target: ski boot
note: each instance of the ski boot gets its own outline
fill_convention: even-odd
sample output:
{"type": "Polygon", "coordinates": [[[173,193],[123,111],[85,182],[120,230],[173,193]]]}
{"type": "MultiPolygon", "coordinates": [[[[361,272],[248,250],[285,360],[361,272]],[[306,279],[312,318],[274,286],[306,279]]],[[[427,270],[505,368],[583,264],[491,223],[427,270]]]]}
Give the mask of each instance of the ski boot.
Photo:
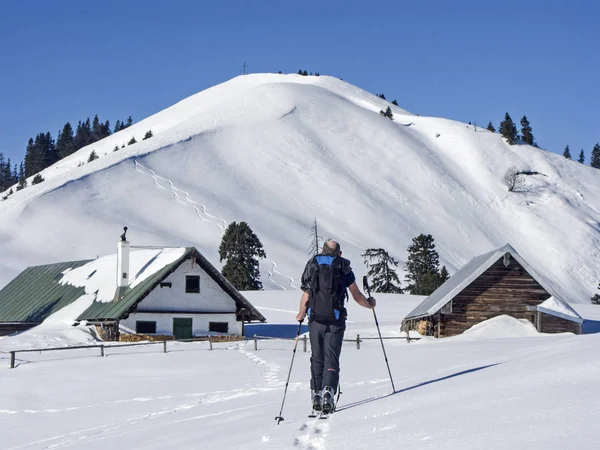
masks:
{"type": "Polygon", "coordinates": [[[335,391],[331,386],[327,386],[323,388],[321,395],[322,397],[322,407],[321,409],[323,414],[326,415],[333,412],[335,409],[335,391]]]}
{"type": "Polygon", "coordinates": [[[320,412],[322,409],[322,396],[320,391],[313,390],[311,391],[311,395],[312,405],[313,411],[320,412]]]}

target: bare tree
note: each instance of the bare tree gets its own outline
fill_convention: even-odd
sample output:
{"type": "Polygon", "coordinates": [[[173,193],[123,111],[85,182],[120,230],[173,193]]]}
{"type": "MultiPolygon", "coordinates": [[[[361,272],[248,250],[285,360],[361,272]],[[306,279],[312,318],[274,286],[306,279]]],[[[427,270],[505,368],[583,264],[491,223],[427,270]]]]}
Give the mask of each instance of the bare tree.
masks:
{"type": "Polygon", "coordinates": [[[318,255],[320,251],[322,239],[318,232],[318,227],[316,217],[314,223],[310,228],[311,232],[309,236],[311,243],[309,249],[309,254],[314,255],[318,255]]]}
{"type": "Polygon", "coordinates": [[[525,179],[524,181],[523,175],[516,166],[511,166],[506,172],[503,177],[502,181],[508,188],[508,192],[513,192],[518,191],[524,188],[525,184],[525,179]]]}

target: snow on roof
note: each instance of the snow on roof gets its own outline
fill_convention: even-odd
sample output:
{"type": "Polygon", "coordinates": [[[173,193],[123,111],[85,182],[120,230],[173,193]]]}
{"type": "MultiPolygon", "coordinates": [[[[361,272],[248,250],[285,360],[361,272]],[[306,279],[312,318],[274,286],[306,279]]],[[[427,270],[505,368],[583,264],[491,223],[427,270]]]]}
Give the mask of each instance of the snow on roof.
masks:
{"type": "MultiPolygon", "coordinates": [[[[113,301],[117,287],[116,281],[117,275],[117,254],[112,254],[92,261],[80,267],[65,270],[59,283],[84,288],[85,294],[81,296],[71,304],[48,317],[44,322],[68,322],[72,323],[92,305],[95,301],[103,303],[113,301]]],[[[131,278],[129,286],[133,288],[169,264],[182,257],[185,252],[186,248],[162,248],[158,249],[131,249],[129,259],[131,278]]]]}
{"type": "MultiPolygon", "coordinates": [[[[109,302],[113,300],[117,286],[116,282],[117,276],[117,254],[113,254],[92,261],[80,267],[65,272],[59,283],[68,284],[85,289],[86,294],[95,294],[95,300],[99,302],[109,302]]],[[[173,263],[184,255],[186,248],[160,248],[158,249],[131,249],[129,263],[130,282],[129,287],[133,288],[169,264],[173,263]]]]}
{"type": "Polygon", "coordinates": [[[472,259],[457,272],[448,280],[405,317],[405,319],[412,319],[431,315],[437,312],[446,304],[459,293],[482,274],[505,254],[508,253],[552,296],[557,304],[559,304],[575,318],[582,321],[582,319],[555,290],[552,286],[545,278],[541,276],[521,257],[511,245],[507,244],[497,249],[476,257],[472,259]]]}
{"type": "Polygon", "coordinates": [[[550,297],[537,307],[537,310],[544,313],[579,323],[583,323],[583,320],[579,314],[572,308],[567,304],[563,302],[557,301],[554,297],[550,297]]]}

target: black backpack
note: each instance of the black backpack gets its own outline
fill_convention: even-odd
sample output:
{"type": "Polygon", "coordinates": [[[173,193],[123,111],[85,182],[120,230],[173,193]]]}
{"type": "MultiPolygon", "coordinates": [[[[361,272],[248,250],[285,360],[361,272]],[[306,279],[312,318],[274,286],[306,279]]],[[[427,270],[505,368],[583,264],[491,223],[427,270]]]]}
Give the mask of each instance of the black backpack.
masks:
{"type": "Polygon", "coordinates": [[[342,286],[342,280],[343,260],[339,257],[328,257],[320,255],[314,257],[311,261],[309,267],[310,287],[308,305],[308,312],[309,320],[313,320],[321,323],[331,323],[337,320],[345,314],[344,303],[346,295],[346,286],[342,286]],[[327,260],[327,263],[319,263],[319,259],[323,260],[327,260]]]}

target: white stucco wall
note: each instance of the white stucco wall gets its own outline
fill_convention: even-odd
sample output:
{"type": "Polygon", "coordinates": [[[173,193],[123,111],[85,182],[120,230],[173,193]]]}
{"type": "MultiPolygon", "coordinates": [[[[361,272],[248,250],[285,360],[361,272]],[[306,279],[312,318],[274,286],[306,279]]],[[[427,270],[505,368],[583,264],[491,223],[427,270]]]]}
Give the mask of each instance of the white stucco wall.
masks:
{"type": "Polygon", "coordinates": [[[138,306],[136,311],[153,310],[179,311],[196,312],[236,312],[235,301],[217,285],[217,283],[196,264],[193,268],[190,260],[187,260],[173,273],[162,282],[172,282],[172,288],[157,286],[138,306]],[[200,275],[200,293],[185,293],[186,275],[200,275]]]}
{"type": "Polygon", "coordinates": [[[236,320],[235,313],[225,314],[176,314],[141,313],[133,313],[126,319],[120,321],[124,326],[134,331],[136,328],[136,321],[156,321],[156,334],[173,334],[173,318],[192,318],[192,332],[194,336],[204,336],[208,334],[209,326],[209,322],[227,322],[229,325],[228,334],[242,335],[242,322],[236,320]]]}

